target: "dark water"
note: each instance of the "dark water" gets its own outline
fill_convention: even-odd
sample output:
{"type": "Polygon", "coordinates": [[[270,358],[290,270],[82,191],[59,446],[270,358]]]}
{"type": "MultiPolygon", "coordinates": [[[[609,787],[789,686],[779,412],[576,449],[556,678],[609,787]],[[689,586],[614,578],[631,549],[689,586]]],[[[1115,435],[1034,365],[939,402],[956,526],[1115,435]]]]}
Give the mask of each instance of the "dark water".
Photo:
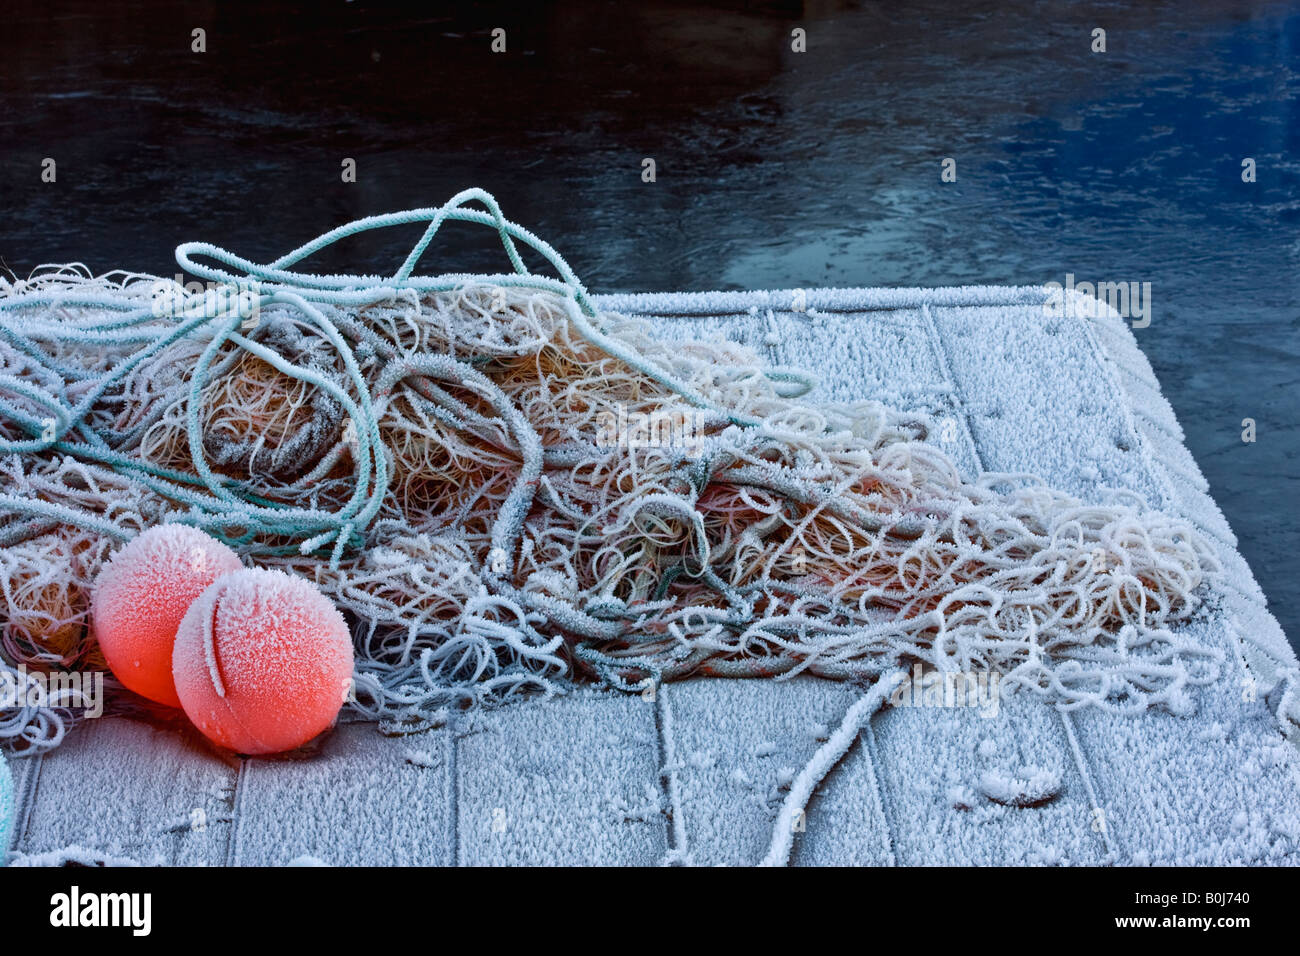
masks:
{"type": "MultiPolygon", "coordinates": [[[[1300,189],[1300,5],[1252,3],[929,3],[906,4],[775,3],[761,6],[603,3],[536,4],[525,14],[468,4],[431,6],[417,16],[362,2],[319,3],[303,14],[276,3],[82,4],[8,3],[0,27],[0,258],[18,274],[43,261],[74,261],[172,274],[171,249],[180,241],[205,238],[263,262],[352,217],[439,202],[470,184],[494,191],[510,216],[555,244],[594,291],[1037,282],[1079,279],[1152,282],[1152,325],[1136,334],[1187,432],[1188,441],[1288,634],[1300,639],[1297,422],[1300,417],[1300,189]],[[941,158],[957,159],[958,182],[940,183],[941,158]],[[807,29],[808,53],[790,51],[791,28],[807,29]],[[57,183],[40,183],[42,158],[57,159],[57,183]],[[507,29],[505,54],[489,52],[491,29],[507,29]],[[1107,30],[1107,53],[1089,51],[1093,27],[1107,30]],[[342,158],[357,160],[358,182],[340,182],[342,158]],[[193,28],[207,30],[207,53],[190,52],[193,28]],[[657,160],[657,183],[641,182],[642,158],[657,160]],[[1239,440],[1244,417],[1257,420],[1258,442],[1239,440]],[[1256,159],[1258,182],[1242,183],[1242,158],[1256,159]]],[[[413,235],[358,243],[321,265],[380,271],[396,267],[413,235]]],[[[465,231],[425,270],[501,268],[489,245],[465,231]]]]}

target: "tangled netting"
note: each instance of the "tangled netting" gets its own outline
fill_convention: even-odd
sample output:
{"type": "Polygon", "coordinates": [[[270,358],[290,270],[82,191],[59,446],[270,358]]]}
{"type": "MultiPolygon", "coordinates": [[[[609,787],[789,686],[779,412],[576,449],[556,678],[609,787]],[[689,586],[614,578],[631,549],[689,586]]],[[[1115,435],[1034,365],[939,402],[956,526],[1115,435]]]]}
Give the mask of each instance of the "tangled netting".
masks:
{"type": "MultiPolygon", "coordinates": [[[[143,528],[166,521],[193,523],[236,547],[247,560],[308,576],[342,607],[356,629],[356,709],[400,729],[443,719],[451,708],[504,700],[584,675],[627,689],[693,674],[736,676],[811,674],[863,682],[917,662],[944,670],[992,669],[1067,706],[1189,708],[1188,689],[1215,679],[1220,655],[1169,629],[1197,608],[1199,587],[1217,567],[1207,547],[1185,523],[1131,502],[1089,506],[1022,476],[989,475],[970,484],[926,437],[927,421],[868,401],[834,406],[802,400],[812,381],[792,370],[765,368],[752,351],[735,343],[662,343],[643,321],[597,311],[564,261],[544,242],[504,219],[489,194],[470,189],[442,207],[358,220],[264,266],[198,242],[179,247],[178,262],[209,285],[202,292],[154,277],[51,266],[0,288],[0,582],[6,607],[1,648],[6,667],[93,667],[87,592],[107,555],[143,528]],[[392,278],[312,275],[289,267],[346,235],[406,223],[429,224],[404,264],[392,278]],[[515,270],[510,275],[413,276],[414,266],[447,219],[494,227],[515,270]],[[528,272],[515,242],[534,249],[560,273],[556,280],[528,272]]],[[[63,733],[47,709],[7,709],[0,733],[38,745],[63,733]]]]}

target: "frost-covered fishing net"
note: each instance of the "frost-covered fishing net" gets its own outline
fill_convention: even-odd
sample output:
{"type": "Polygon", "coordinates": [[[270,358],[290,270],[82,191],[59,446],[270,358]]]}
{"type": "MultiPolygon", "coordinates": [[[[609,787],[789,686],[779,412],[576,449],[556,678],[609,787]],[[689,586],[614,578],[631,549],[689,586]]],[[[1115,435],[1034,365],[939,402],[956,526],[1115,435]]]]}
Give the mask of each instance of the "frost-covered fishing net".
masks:
{"type": "MultiPolygon", "coordinates": [[[[1065,705],[1189,708],[1188,688],[1214,680],[1220,655],[1169,629],[1192,613],[1215,559],[1189,525],[1136,504],[1087,505],[1022,477],[990,475],[971,485],[926,438],[927,422],[871,402],[832,406],[801,400],[810,381],[795,371],[766,368],[751,350],[732,343],[662,344],[643,321],[596,311],[563,260],[542,242],[504,219],[489,195],[472,189],[443,207],[353,222],[266,266],[196,242],[177,249],[182,266],[218,284],[202,295],[151,277],[57,267],[0,288],[0,572],[5,618],[0,652],[6,667],[96,667],[87,592],[107,554],[143,528],[165,521],[192,522],[232,544],[249,560],[312,578],[351,617],[357,644],[357,709],[401,729],[440,720],[450,708],[500,701],[586,675],[626,689],[694,674],[741,676],[811,674],[863,682],[914,661],[945,670],[992,669],[1065,705]],[[289,267],[347,234],[408,222],[429,222],[421,242],[394,277],[316,276],[289,267]],[[413,276],[414,264],[447,218],[496,227],[516,272],[499,276],[413,276]],[[561,273],[558,281],[527,272],[514,241],[535,248],[561,273]]],[[[39,746],[62,735],[60,712],[49,707],[4,710],[0,733],[39,746]]]]}

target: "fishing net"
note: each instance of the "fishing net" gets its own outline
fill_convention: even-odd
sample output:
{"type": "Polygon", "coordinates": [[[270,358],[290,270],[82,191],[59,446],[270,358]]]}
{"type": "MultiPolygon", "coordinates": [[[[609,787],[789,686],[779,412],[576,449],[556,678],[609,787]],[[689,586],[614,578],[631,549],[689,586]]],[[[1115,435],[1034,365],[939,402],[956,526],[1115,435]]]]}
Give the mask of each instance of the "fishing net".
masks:
{"type": "MultiPolygon", "coordinates": [[[[203,293],[152,277],[57,266],[0,287],[0,586],[5,604],[0,650],[4,668],[100,667],[87,610],[89,587],[106,556],[142,529],[169,520],[197,525],[233,546],[249,561],[311,578],[348,616],[358,651],[353,709],[396,731],[429,726],[455,709],[561,690],[568,680],[595,679],[626,690],[693,675],[786,677],[803,672],[862,683],[915,663],[942,670],[992,670],[1065,706],[1190,709],[1189,689],[1215,680],[1222,656],[1173,629],[1194,613],[1217,566],[1208,546],[1186,523],[1133,502],[1088,505],[1023,476],[987,475],[972,483],[930,442],[926,417],[873,403],[809,403],[809,377],[765,364],[748,348],[728,342],[663,343],[643,320],[598,312],[567,265],[548,245],[504,218],[488,193],[470,189],[442,207],[358,220],[264,266],[198,242],[178,248],[178,262],[210,284],[203,293]],[[290,269],[302,259],[353,233],[412,222],[429,225],[394,277],[322,276],[290,269]],[[494,227],[514,268],[513,274],[416,276],[413,267],[448,219],[494,227]],[[558,280],[528,272],[515,242],[531,247],[556,268],[558,280]]],[[[68,712],[49,707],[0,711],[0,735],[43,747],[60,738],[68,712]]]]}

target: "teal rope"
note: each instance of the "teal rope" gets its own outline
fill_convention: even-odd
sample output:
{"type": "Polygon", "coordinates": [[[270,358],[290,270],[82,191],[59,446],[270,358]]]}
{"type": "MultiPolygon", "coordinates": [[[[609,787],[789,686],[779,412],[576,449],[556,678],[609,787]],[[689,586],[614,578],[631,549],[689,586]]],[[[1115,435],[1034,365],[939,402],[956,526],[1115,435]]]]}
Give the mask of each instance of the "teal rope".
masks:
{"type": "MultiPolygon", "coordinates": [[[[0,420],[12,422],[31,438],[0,441],[0,454],[56,452],[104,466],[191,510],[175,519],[201,527],[228,543],[245,546],[261,535],[289,538],[303,555],[327,548],[335,566],[349,546],[357,546],[380,509],[389,484],[388,466],[370,393],[349,337],[373,359],[375,352],[367,329],[335,310],[393,301],[405,296],[452,290],[471,284],[534,289],[558,294],[582,337],[693,403],[748,427],[758,420],[722,409],[592,324],[598,314],[580,280],[556,250],[526,229],[505,219],[495,199],[483,189],[466,189],[441,206],[363,218],[330,231],[268,264],[255,263],[206,242],[185,242],[176,248],[176,262],[191,274],[217,284],[220,295],[182,298],[183,308],[166,313],[177,324],[158,330],[158,306],[107,294],[33,292],[0,300],[0,313],[61,308],[88,308],[122,313],[75,321],[0,322],[0,336],[34,362],[47,377],[62,383],[58,395],[11,376],[0,376],[0,390],[25,399],[50,415],[43,420],[0,396],[0,420]],[[199,414],[202,393],[218,355],[229,341],[286,374],[328,394],[348,413],[356,431],[354,492],[336,512],[276,504],[257,494],[248,484],[214,473],[205,457],[199,414]],[[186,417],[187,440],[197,477],[150,465],[116,449],[131,435],[93,428],[88,419],[97,402],[143,362],[183,337],[203,331],[213,333],[192,371],[186,417]],[[345,238],[367,231],[420,222],[429,224],[393,276],[319,275],[293,269],[300,261],[345,238]],[[293,363],[239,331],[255,309],[287,307],[301,314],[339,352],[351,391],[322,373],[293,363]],[[413,271],[447,221],[469,222],[494,227],[514,272],[500,275],[444,274],[418,277],[413,271]],[[111,370],[103,374],[59,363],[36,339],[83,345],[140,346],[111,370]],[[516,243],[532,248],[557,271],[559,279],[529,273],[516,243]],[[93,386],[74,404],[67,400],[67,382],[92,382],[93,386]],[[483,204],[487,211],[465,208],[470,201],[483,204]]],[[[482,376],[463,363],[431,360],[413,365],[389,357],[393,368],[381,375],[380,394],[411,375],[411,387],[431,398],[441,393],[420,377],[454,378],[483,388],[482,376]]],[[[0,509],[76,523],[121,539],[132,534],[91,513],[13,495],[3,495],[0,509]]],[[[511,551],[523,503],[531,498],[530,480],[524,479],[511,497],[494,534],[511,551]]],[[[542,460],[532,431],[501,408],[532,468],[542,460]]],[[[784,370],[772,370],[769,375],[785,389],[811,387],[810,381],[784,370]]],[[[605,628],[588,618],[581,630],[599,633],[605,628]]],[[[285,553],[286,548],[265,546],[265,552],[285,553]]]]}
{"type": "MultiPolygon", "coordinates": [[[[747,426],[759,425],[759,419],[722,409],[624,344],[603,334],[589,320],[598,314],[585,288],[563,257],[551,246],[521,226],[505,220],[495,199],[483,189],[471,188],[458,193],[445,206],[404,211],[361,219],[326,233],[272,263],[263,266],[207,243],[193,242],[177,246],[177,262],[192,274],[212,281],[236,285],[254,280],[264,287],[285,287],[311,301],[336,306],[366,305],[408,290],[418,293],[452,290],[470,283],[530,288],[556,293],[564,298],[570,319],[584,338],[697,406],[718,412],[734,423],[747,426]],[[370,275],[318,275],[285,269],[343,239],[363,232],[425,221],[430,225],[392,278],[370,275]],[[494,226],[516,273],[512,275],[467,275],[412,276],[412,271],[444,223],[451,220],[494,226]],[[562,276],[559,281],[529,273],[517,252],[516,239],[537,251],[562,276]],[[204,256],[235,269],[237,273],[196,262],[194,256],[204,256]],[[490,212],[463,208],[467,202],[480,200],[490,212]]],[[[786,383],[797,380],[791,370],[781,370],[776,380],[786,383]]],[[[797,378],[804,391],[813,386],[811,379],[797,378]]]]}

